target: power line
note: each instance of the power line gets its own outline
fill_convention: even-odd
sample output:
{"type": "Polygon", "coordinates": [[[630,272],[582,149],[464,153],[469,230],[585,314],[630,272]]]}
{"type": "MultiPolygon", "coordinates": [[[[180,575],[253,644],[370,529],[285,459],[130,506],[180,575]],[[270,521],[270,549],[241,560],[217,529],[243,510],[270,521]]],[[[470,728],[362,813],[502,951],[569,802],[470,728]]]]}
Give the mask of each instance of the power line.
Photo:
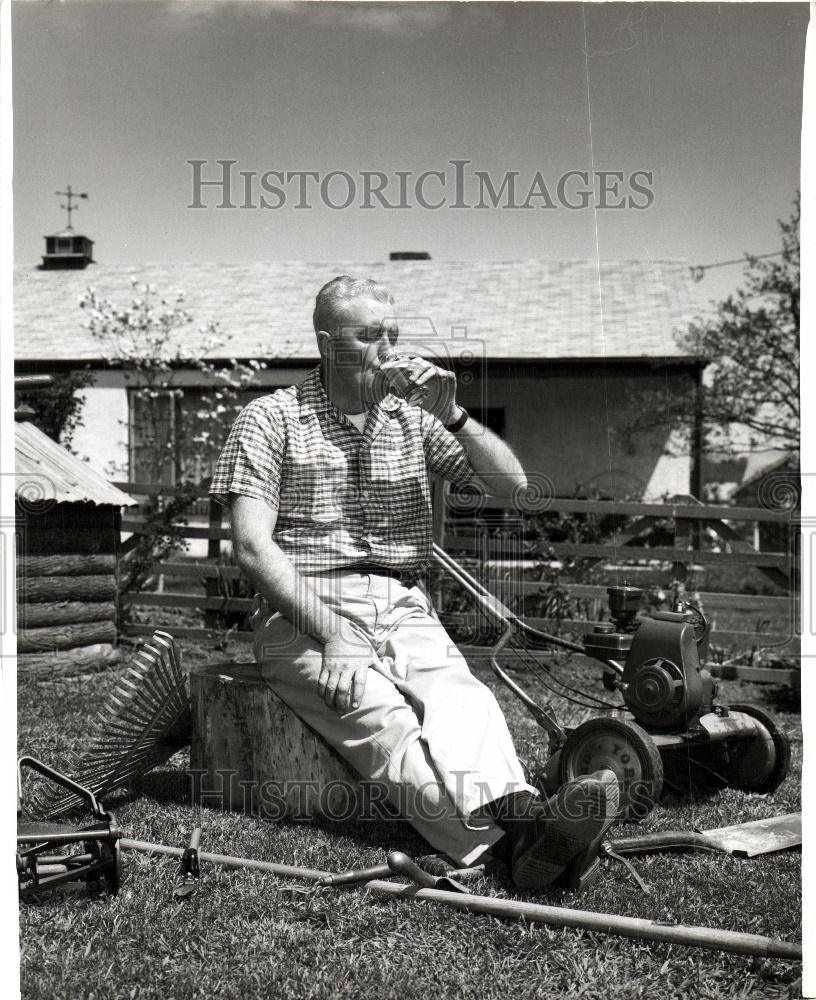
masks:
{"type": "MultiPolygon", "coordinates": [[[[742,258],[718,262],[702,265],[692,265],[690,268],[692,279],[696,282],[703,280],[706,271],[710,269],[727,266],[746,263],[747,257],[742,258]]],[[[782,256],[785,251],[774,252],[756,255],[749,255],[751,260],[759,260],[782,256]]]]}

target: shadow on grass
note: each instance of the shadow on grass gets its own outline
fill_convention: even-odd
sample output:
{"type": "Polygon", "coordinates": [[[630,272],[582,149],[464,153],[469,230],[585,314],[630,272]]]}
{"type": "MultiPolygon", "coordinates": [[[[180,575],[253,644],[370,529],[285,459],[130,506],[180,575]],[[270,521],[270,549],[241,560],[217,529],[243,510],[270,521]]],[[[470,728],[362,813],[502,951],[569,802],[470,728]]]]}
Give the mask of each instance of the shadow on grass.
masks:
{"type": "Polygon", "coordinates": [[[801,689],[790,686],[771,686],[765,690],[765,700],[773,710],[782,713],[801,714],[801,689]]]}

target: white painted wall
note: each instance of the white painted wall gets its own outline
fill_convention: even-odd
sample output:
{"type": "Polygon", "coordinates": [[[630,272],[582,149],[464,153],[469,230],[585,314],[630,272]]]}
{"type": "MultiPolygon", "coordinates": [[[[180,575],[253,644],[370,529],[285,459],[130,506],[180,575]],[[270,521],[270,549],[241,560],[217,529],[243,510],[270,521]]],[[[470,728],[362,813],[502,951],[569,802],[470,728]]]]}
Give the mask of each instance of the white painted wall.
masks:
{"type": "Polygon", "coordinates": [[[119,377],[115,378],[109,373],[104,373],[105,377],[98,379],[97,384],[78,393],[86,398],[81,413],[82,425],[78,427],[73,436],[72,447],[81,458],[88,460],[92,467],[110,479],[125,479],[128,459],[127,436],[128,404],[127,393],[119,377]]]}
{"type": "Polygon", "coordinates": [[[601,366],[582,372],[576,368],[568,371],[554,367],[542,374],[534,373],[510,377],[489,377],[484,385],[464,388],[458,396],[463,406],[505,409],[505,438],[515,452],[531,481],[537,478],[557,496],[590,495],[597,491],[618,498],[656,499],[668,494],[688,494],[690,485],[691,460],[689,455],[675,457],[664,454],[673,443],[665,431],[639,434],[632,448],[627,448],[616,430],[621,427],[643,393],[657,389],[668,394],[683,391],[683,380],[679,376],[604,370],[601,366]]]}

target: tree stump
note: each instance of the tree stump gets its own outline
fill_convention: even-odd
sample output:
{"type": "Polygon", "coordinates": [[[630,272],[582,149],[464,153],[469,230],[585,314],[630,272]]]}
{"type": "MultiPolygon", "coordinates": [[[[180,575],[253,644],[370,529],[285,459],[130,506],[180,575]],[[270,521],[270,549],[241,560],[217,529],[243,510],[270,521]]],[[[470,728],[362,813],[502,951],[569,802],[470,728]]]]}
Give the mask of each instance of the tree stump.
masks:
{"type": "Polygon", "coordinates": [[[192,736],[191,761],[193,800],[203,806],[249,812],[273,821],[285,818],[306,820],[319,816],[340,820],[357,815],[362,791],[358,777],[342,759],[276,695],[262,677],[257,664],[232,662],[194,667],[189,675],[192,701],[192,736]]]}

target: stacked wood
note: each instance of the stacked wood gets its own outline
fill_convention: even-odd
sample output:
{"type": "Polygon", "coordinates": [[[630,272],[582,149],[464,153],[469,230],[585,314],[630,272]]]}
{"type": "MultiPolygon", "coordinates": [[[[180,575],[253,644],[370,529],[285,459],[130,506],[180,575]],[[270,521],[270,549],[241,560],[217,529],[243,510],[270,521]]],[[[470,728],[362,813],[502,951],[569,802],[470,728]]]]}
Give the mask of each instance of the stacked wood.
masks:
{"type": "Polygon", "coordinates": [[[116,628],[113,620],[73,624],[23,630],[19,632],[17,642],[18,653],[29,653],[50,650],[63,650],[106,643],[114,643],[116,639],[116,628]]]}
{"type": "Polygon", "coordinates": [[[113,622],[116,616],[116,602],[59,601],[55,603],[34,603],[18,605],[18,626],[23,629],[31,629],[53,625],[74,624],[107,620],[113,622]]]}
{"type": "Polygon", "coordinates": [[[19,603],[38,603],[64,600],[73,601],[108,601],[115,600],[117,587],[115,577],[113,573],[105,575],[69,576],[17,577],[17,595],[19,603]]]}
{"type": "Polygon", "coordinates": [[[22,655],[18,655],[17,660],[18,676],[30,679],[50,679],[56,677],[69,677],[106,670],[122,661],[121,650],[113,648],[110,643],[90,649],[84,648],[67,651],[22,655]]]}
{"type": "MultiPolygon", "coordinates": [[[[113,552],[79,552],[31,553],[28,544],[35,523],[30,517],[27,529],[22,534],[24,552],[17,561],[17,635],[18,664],[23,674],[36,675],[50,668],[51,673],[76,672],[83,663],[90,669],[103,657],[75,655],[75,651],[102,644],[108,648],[116,643],[117,597],[116,557],[113,552]],[[33,654],[36,659],[28,661],[26,657],[33,654]]],[[[53,537],[65,549],[74,544],[70,535],[55,531],[53,537]]]]}
{"type": "Polygon", "coordinates": [[[203,806],[252,812],[272,821],[285,817],[305,819],[320,815],[332,818],[350,818],[360,806],[361,787],[359,779],[344,761],[276,695],[262,677],[257,664],[232,662],[194,667],[189,676],[192,705],[192,735],[191,766],[194,800],[203,806]]]}
{"type": "Polygon", "coordinates": [[[53,555],[37,555],[21,556],[17,562],[18,577],[25,578],[48,576],[58,576],[104,574],[114,574],[116,570],[116,557],[112,554],[55,554],[53,555]]]}

